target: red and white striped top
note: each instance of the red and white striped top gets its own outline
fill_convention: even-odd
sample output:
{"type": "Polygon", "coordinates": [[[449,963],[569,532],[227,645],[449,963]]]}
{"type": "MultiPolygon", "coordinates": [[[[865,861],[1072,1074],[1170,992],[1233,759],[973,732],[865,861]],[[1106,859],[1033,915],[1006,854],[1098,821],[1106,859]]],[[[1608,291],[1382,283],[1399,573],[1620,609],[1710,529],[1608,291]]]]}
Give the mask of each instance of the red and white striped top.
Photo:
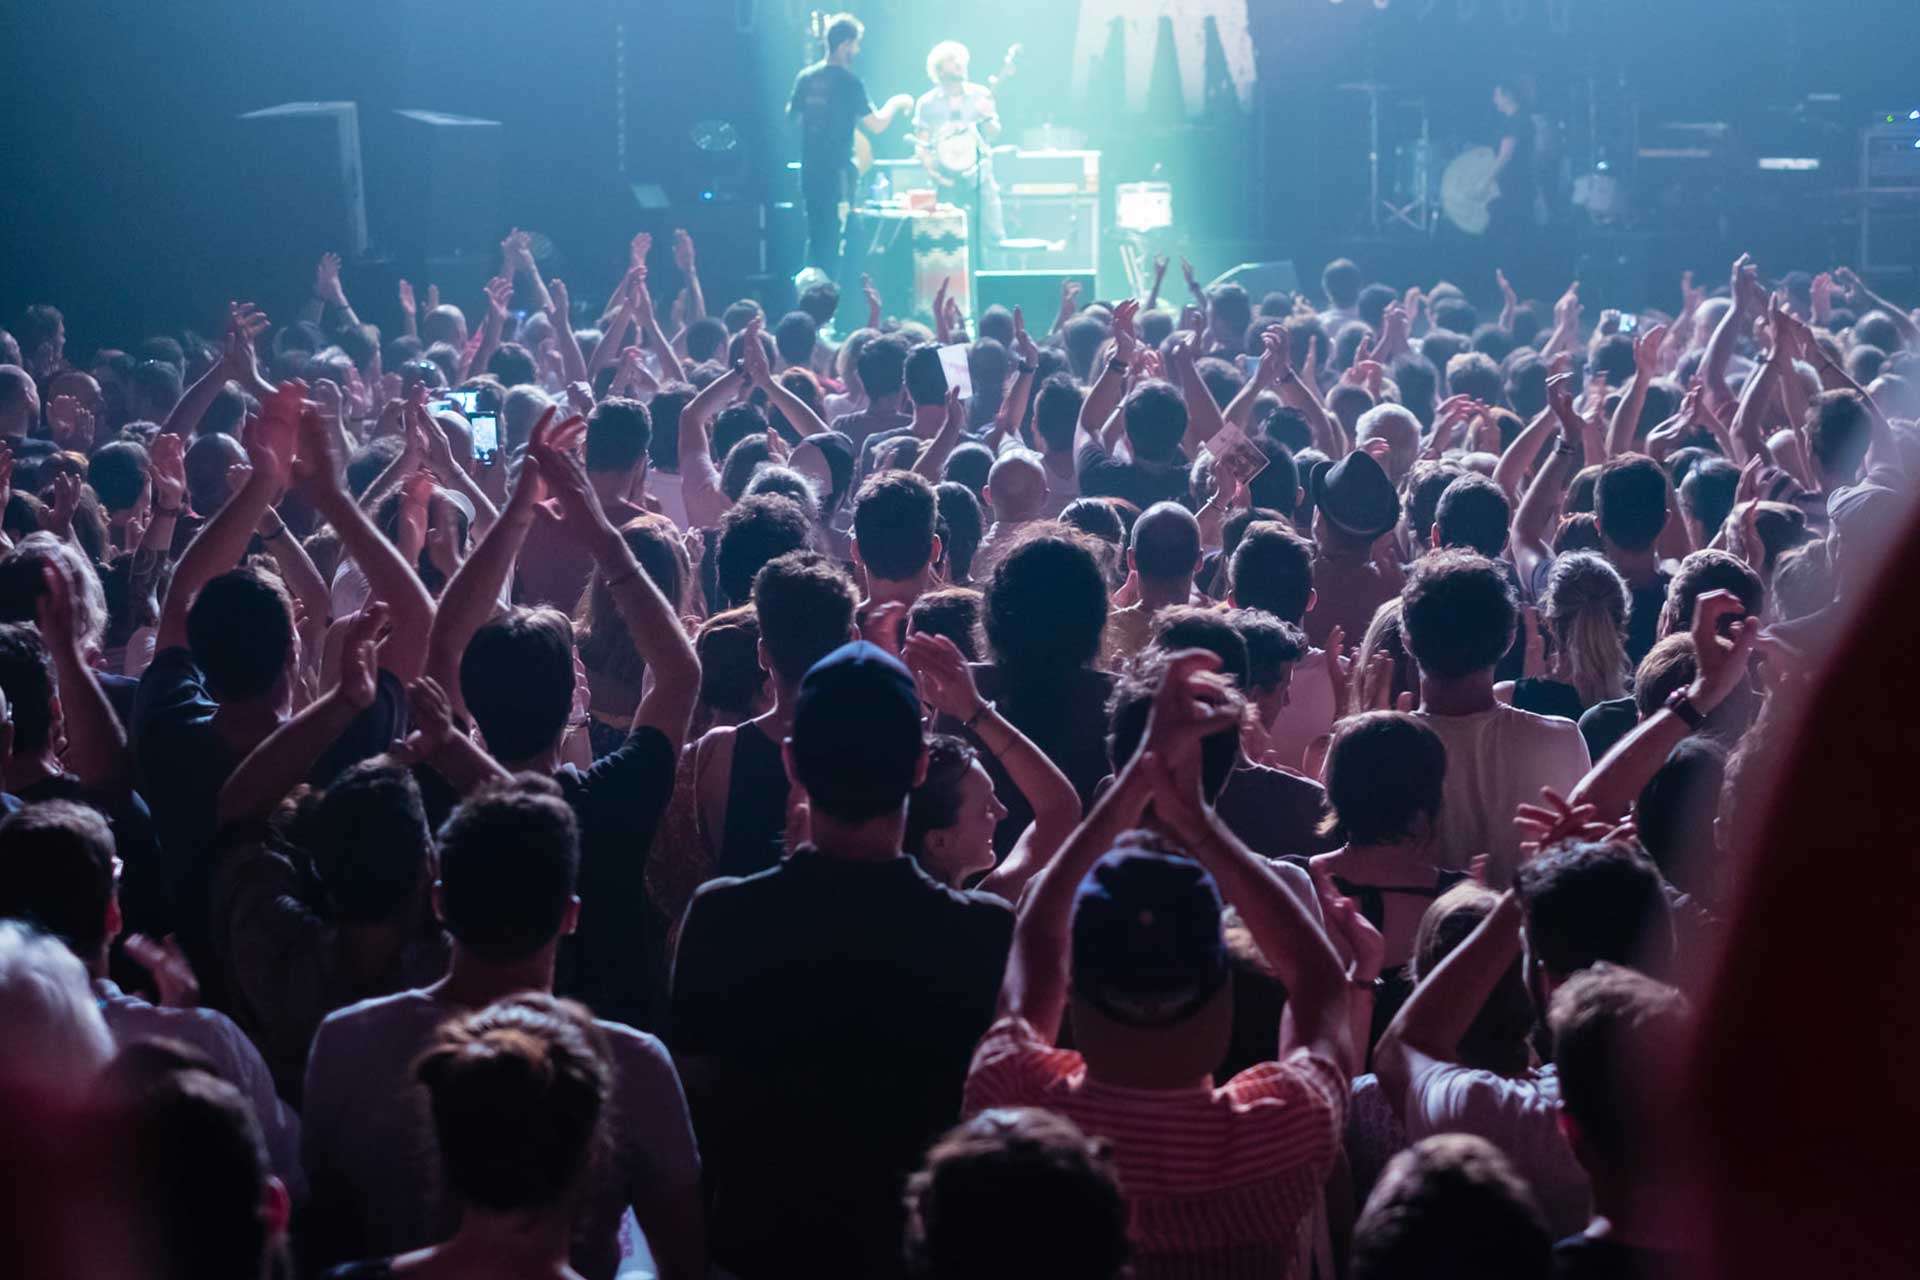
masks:
{"type": "Polygon", "coordinates": [[[1023,1018],[997,1021],[976,1051],[966,1084],[964,1110],[969,1115],[998,1106],[1033,1106],[1055,1111],[1110,1144],[1130,1209],[1130,1231],[1138,1280],[1182,1277],[1283,1279],[1294,1274],[1302,1225],[1310,1219],[1337,1154],[1350,1085],[1334,1062],[1301,1050],[1282,1063],[1266,1063],[1241,1073],[1221,1087],[1168,1090],[1125,1088],[1090,1079],[1081,1054],[1047,1045],[1023,1018]]]}

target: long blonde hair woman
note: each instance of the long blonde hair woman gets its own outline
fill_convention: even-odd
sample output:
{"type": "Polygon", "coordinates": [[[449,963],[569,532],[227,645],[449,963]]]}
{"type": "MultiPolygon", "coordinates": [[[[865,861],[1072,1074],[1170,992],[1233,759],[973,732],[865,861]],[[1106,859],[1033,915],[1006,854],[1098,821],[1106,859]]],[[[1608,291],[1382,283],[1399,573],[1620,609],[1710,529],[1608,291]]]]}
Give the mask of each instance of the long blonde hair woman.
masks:
{"type": "Polygon", "coordinates": [[[1598,703],[1627,696],[1630,671],[1626,649],[1628,590],[1622,577],[1602,556],[1587,551],[1561,555],[1552,566],[1543,598],[1539,623],[1551,652],[1540,660],[1529,656],[1528,677],[1517,682],[1510,697],[1515,706],[1538,713],[1574,717],[1598,703]]]}

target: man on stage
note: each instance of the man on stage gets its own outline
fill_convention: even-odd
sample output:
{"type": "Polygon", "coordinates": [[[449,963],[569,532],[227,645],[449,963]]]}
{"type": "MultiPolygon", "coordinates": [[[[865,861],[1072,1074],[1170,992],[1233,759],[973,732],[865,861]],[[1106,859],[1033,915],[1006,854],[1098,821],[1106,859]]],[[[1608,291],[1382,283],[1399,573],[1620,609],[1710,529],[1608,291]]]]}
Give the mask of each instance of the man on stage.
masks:
{"type": "Polygon", "coordinates": [[[910,95],[897,94],[876,111],[862,81],[851,71],[851,63],[860,50],[864,26],[849,13],[830,17],[825,30],[826,58],[798,74],[787,109],[789,117],[798,121],[802,129],[801,185],[808,226],[808,263],[837,278],[845,213],[852,196],[855,173],[852,161],[855,126],[877,135],[890,127],[898,113],[913,106],[910,95]]]}
{"type": "Polygon", "coordinates": [[[1002,133],[992,82],[984,85],[968,81],[970,50],[958,41],[943,41],[930,51],[927,62],[928,76],[935,86],[920,97],[914,107],[913,126],[919,157],[938,185],[941,200],[968,208],[976,247],[993,246],[1005,238],[999,190],[992,171],[990,146],[1002,133]],[[966,164],[955,170],[944,153],[943,142],[958,137],[957,147],[948,144],[966,164]]]}

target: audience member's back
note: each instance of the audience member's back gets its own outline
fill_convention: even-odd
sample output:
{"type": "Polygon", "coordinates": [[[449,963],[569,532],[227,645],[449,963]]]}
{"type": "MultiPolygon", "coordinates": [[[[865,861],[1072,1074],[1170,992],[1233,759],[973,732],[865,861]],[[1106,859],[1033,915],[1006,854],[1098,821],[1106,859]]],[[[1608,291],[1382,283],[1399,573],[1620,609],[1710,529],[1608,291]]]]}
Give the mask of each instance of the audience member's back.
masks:
{"type": "Polygon", "coordinates": [[[902,1182],[933,1138],[958,1118],[961,1090],[972,1048],[989,1024],[1011,934],[1012,915],[997,897],[945,889],[901,853],[907,794],[926,772],[919,697],[907,669],[871,645],[858,641],[822,658],[802,680],[786,755],[789,773],[808,796],[812,839],[771,871],[703,886],[688,909],[674,963],[672,1039],[689,1091],[712,1191],[715,1261],[743,1278],[828,1271],[869,1276],[898,1272],[902,1182]]]}

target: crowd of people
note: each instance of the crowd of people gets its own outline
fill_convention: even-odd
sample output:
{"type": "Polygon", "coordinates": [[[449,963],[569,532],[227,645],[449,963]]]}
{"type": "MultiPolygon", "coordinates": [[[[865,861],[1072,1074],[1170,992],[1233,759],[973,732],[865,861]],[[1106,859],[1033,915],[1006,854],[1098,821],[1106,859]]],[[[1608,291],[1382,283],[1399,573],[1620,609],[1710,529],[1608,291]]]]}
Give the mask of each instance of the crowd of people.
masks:
{"type": "Polygon", "coordinates": [[[233,303],[218,342],[185,333],[79,353],[54,306],[30,305],[0,346],[0,1072],[21,1275],[873,1277],[1682,1277],[1708,1274],[1683,1143],[1683,1060],[1764,838],[1765,777],[1799,699],[1873,591],[1905,522],[1920,445],[1920,322],[1846,270],[1766,279],[1743,257],[1720,290],[1682,281],[1675,310],[1601,311],[1573,285],[1548,306],[1507,286],[1387,285],[1339,259],[1311,297],[1204,288],[1095,302],[1066,287],[1057,314],[896,315],[817,278],[783,316],[744,298],[710,314],[691,237],[640,238],[603,310],[576,301],[514,231],[477,314],[404,283],[384,328],[362,319],[330,254],[295,318],[233,303]]]}

